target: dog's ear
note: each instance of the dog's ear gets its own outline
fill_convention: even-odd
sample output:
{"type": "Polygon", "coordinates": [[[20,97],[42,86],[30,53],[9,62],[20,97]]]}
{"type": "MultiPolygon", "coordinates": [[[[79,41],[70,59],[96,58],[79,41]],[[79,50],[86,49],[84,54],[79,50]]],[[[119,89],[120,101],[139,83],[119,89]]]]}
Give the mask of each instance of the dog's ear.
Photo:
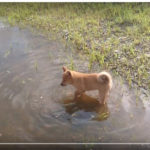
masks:
{"type": "Polygon", "coordinates": [[[64,65],[62,68],[64,72],[67,70],[67,69],[64,65]]]}
{"type": "Polygon", "coordinates": [[[71,72],[69,70],[65,73],[70,77],[71,77],[71,72]]]}

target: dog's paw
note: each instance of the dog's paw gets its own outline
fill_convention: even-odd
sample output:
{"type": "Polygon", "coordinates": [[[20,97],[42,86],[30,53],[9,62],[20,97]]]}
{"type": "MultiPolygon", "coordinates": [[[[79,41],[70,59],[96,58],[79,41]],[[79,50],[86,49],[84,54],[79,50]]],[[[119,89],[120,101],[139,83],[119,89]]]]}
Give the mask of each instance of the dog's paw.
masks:
{"type": "Polygon", "coordinates": [[[104,101],[99,100],[99,102],[101,105],[105,105],[107,103],[104,101]]]}

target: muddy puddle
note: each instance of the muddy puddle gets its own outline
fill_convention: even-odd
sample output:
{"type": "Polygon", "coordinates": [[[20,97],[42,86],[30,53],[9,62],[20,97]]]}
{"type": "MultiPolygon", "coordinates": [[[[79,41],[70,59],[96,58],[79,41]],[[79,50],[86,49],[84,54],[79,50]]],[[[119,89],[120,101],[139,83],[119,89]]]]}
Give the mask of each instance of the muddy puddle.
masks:
{"type": "Polygon", "coordinates": [[[96,91],[87,93],[73,102],[73,96],[74,88],[70,86],[66,87],[61,87],[62,66],[68,63],[71,56],[74,56],[74,63],[80,72],[88,72],[88,62],[84,61],[74,52],[70,48],[66,48],[62,42],[58,40],[47,40],[41,35],[30,32],[28,29],[20,29],[17,27],[11,27],[0,22],[0,142],[109,142],[150,142],[150,106],[148,102],[149,98],[148,91],[143,90],[143,94],[137,95],[134,89],[129,89],[127,85],[120,82],[120,79],[114,79],[114,85],[109,99],[107,105],[99,105],[97,100],[98,94],[96,91]]]}

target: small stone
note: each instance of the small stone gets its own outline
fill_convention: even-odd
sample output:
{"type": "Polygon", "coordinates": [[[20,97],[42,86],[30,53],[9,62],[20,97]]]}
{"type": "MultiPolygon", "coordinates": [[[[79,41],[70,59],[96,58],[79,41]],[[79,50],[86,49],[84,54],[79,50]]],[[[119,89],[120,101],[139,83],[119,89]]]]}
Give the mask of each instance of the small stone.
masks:
{"type": "Polygon", "coordinates": [[[92,115],[91,114],[91,118],[94,118],[96,116],[92,115]]]}
{"type": "Polygon", "coordinates": [[[75,112],[74,114],[73,112],[72,117],[76,116],[75,112]]]}
{"type": "Polygon", "coordinates": [[[6,71],[9,75],[10,71],[9,70],[6,71]]]}
{"type": "Polygon", "coordinates": [[[126,63],[127,61],[128,60],[124,57],[119,60],[123,63],[126,63]]]}
{"type": "Polygon", "coordinates": [[[25,84],[26,83],[23,79],[22,82],[22,84],[25,84]]]}
{"type": "Polygon", "coordinates": [[[102,140],[102,137],[97,138],[100,140],[102,140]]]}
{"type": "Polygon", "coordinates": [[[38,99],[34,99],[34,102],[38,102],[38,99]]]}
{"type": "Polygon", "coordinates": [[[116,50],[113,52],[118,53],[119,53],[119,50],[116,50]]]}
{"type": "Polygon", "coordinates": [[[28,78],[29,82],[30,81],[34,80],[32,78],[28,78]]]}
{"type": "Polygon", "coordinates": [[[150,58],[150,53],[148,53],[144,55],[147,57],[150,58]]]}
{"type": "Polygon", "coordinates": [[[130,118],[133,118],[134,117],[133,114],[130,114],[130,118]]]}

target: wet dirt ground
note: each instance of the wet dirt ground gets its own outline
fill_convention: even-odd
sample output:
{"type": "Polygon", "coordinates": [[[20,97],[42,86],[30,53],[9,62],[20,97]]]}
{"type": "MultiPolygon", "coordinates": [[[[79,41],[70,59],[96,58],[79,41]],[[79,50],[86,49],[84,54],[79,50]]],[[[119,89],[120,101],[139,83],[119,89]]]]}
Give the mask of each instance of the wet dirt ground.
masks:
{"type": "MultiPolygon", "coordinates": [[[[109,98],[107,105],[99,105],[97,99],[99,94],[95,91],[87,93],[75,101],[73,101],[74,88],[70,86],[64,87],[60,86],[62,74],[62,66],[66,64],[69,60],[70,56],[73,56],[75,64],[79,71],[84,72],[88,72],[88,63],[80,58],[77,53],[65,47],[65,45],[59,40],[48,40],[41,35],[36,33],[33,33],[27,29],[20,29],[17,27],[11,27],[8,25],[0,22],[0,142],[104,142],[108,143],[113,142],[122,143],[133,142],[150,142],[150,109],[149,100],[150,96],[148,91],[143,90],[143,94],[137,95],[134,89],[130,89],[126,84],[119,82],[122,80],[114,77],[114,85],[109,98]]],[[[94,71],[99,72],[96,68],[94,71]]]]}

